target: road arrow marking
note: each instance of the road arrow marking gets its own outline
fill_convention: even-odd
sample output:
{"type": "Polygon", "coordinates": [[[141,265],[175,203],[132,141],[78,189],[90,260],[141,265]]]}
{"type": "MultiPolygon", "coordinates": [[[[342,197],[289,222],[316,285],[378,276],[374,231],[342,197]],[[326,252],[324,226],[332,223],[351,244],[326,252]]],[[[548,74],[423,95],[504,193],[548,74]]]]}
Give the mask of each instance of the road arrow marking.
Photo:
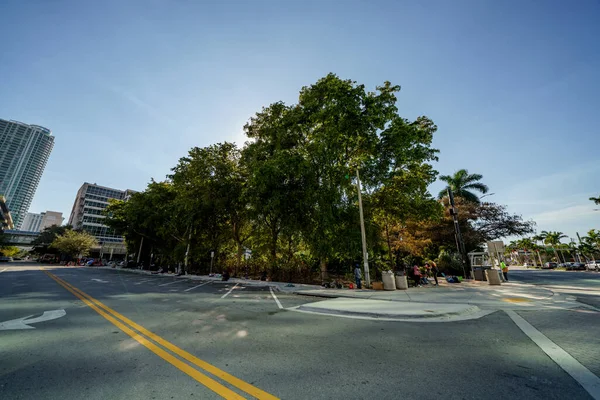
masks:
{"type": "Polygon", "coordinates": [[[94,278],[90,280],[95,281],[101,283],[107,283],[110,281],[106,281],[99,279],[94,278]]]}
{"type": "Polygon", "coordinates": [[[28,324],[32,324],[51,320],[56,319],[62,317],[66,314],[65,310],[61,309],[59,310],[46,311],[39,317],[30,319],[33,315],[0,323],[0,330],[7,330],[30,329],[36,329],[28,324]]]}

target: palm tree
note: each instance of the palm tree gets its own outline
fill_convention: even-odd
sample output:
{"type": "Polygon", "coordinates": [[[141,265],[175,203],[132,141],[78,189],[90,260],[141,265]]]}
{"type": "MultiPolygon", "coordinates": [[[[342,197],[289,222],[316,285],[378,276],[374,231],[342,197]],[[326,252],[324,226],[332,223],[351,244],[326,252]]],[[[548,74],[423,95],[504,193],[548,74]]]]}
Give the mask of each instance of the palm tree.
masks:
{"type": "Polygon", "coordinates": [[[582,240],[587,246],[588,249],[591,249],[592,257],[595,257],[594,253],[599,252],[600,252],[600,230],[591,229],[593,230],[588,231],[587,236],[583,237],[582,240]]]}
{"type": "Polygon", "coordinates": [[[487,193],[489,189],[488,186],[480,182],[483,176],[480,174],[469,174],[466,169],[461,169],[453,174],[452,176],[448,175],[440,176],[440,179],[448,184],[447,187],[438,194],[438,199],[441,199],[447,195],[448,187],[452,190],[455,196],[461,197],[465,200],[475,203],[480,203],[479,197],[470,190],[480,191],[483,194],[487,193]]]}
{"type": "Polygon", "coordinates": [[[590,197],[589,200],[594,202],[596,205],[600,205],[600,196],[598,197],[590,197]]]}
{"type": "Polygon", "coordinates": [[[560,240],[568,237],[561,232],[555,231],[542,231],[539,236],[545,244],[552,246],[552,249],[559,263],[561,260],[555,246],[559,245],[561,244],[560,240]]]}

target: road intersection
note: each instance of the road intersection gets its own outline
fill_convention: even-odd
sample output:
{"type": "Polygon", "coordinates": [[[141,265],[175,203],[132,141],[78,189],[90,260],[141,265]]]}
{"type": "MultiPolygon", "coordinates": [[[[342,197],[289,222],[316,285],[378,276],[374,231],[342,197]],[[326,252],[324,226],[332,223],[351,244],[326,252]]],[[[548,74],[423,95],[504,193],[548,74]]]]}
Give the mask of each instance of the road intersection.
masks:
{"type": "Polygon", "coordinates": [[[449,318],[434,324],[422,320],[392,321],[379,318],[356,318],[328,313],[291,312],[299,308],[314,308],[328,301],[326,296],[345,294],[321,291],[319,297],[297,295],[298,290],[315,288],[259,282],[222,282],[203,278],[158,276],[114,270],[12,264],[0,274],[0,322],[41,315],[46,311],[65,310],[65,316],[37,323],[36,329],[0,331],[0,351],[4,360],[0,368],[0,388],[7,399],[204,398],[489,398],[599,398],[594,385],[600,372],[598,327],[600,314],[593,304],[600,296],[600,274],[572,272],[556,277],[557,271],[515,271],[512,275],[518,283],[497,288],[461,286],[462,296],[446,288],[409,289],[410,302],[381,298],[392,294],[364,292],[368,298],[336,298],[332,302],[354,301],[362,304],[374,300],[406,309],[417,305],[426,297],[430,304],[450,307],[468,292],[468,304],[486,312],[474,319],[449,318]],[[548,354],[543,337],[563,352],[548,354]],[[566,287],[566,293],[556,292],[545,285],[566,287]],[[484,300],[497,297],[494,307],[484,300]]]}

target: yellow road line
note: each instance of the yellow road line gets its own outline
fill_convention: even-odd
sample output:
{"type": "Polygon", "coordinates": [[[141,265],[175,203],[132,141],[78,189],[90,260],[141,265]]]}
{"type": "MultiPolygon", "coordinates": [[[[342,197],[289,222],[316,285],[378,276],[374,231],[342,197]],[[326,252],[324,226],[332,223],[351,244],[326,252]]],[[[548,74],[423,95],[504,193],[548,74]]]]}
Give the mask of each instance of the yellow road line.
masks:
{"type": "MultiPolygon", "coordinates": [[[[200,359],[166,340],[127,318],[99,301],[58,277],[46,271],[43,271],[48,275],[80,298],[85,298],[86,303],[100,313],[105,313],[97,308],[99,307],[133,328],[184,359],[238,388],[258,399],[263,400],[278,400],[278,398],[214,366],[200,359]]],[[[230,391],[239,398],[244,398],[230,391]]],[[[228,390],[230,390],[214,381],[217,384],[228,390]]],[[[236,398],[230,397],[222,396],[228,398],[236,398]]]]}
{"type": "Polygon", "coordinates": [[[135,340],[147,348],[160,357],[208,388],[212,390],[216,393],[227,399],[246,399],[235,392],[198,371],[167,352],[134,331],[116,319],[99,308],[89,300],[71,288],[68,284],[49,272],[43,271],[58,283],[81,300],[87,305],[116,326],[122,330],[135,340]]]}

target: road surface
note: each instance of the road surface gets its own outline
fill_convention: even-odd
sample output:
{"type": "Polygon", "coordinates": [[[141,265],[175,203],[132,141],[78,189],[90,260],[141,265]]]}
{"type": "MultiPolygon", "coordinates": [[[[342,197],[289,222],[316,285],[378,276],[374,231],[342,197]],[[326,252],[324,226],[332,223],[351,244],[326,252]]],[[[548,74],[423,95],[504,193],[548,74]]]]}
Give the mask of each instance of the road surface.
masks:
{"type": "MultiPolygon", "coordinates": [[[[249,286],[133,274],[125,271],[56,267],[12,263],[0,266],[0,325],[0,398],[5,399],[208,399],[217,398],[354,399],[372,398],[383,399],[592,399],[594,394],[548,356],[503,310],[475,320],[439,323],[362,320],[291,312],[285,309],[321,299],[276,292],[277,302],[267,286],[249,286]]],[[[597,378],[600,374],[600,313],[588,305],[583,308],[521,311],[517,314],[597,378]]],[[[512,279],[529,283],[569,287],[563,290],[578,291],[593,305],[600,294],[600,273],[510,271],[512,279]]]]}

